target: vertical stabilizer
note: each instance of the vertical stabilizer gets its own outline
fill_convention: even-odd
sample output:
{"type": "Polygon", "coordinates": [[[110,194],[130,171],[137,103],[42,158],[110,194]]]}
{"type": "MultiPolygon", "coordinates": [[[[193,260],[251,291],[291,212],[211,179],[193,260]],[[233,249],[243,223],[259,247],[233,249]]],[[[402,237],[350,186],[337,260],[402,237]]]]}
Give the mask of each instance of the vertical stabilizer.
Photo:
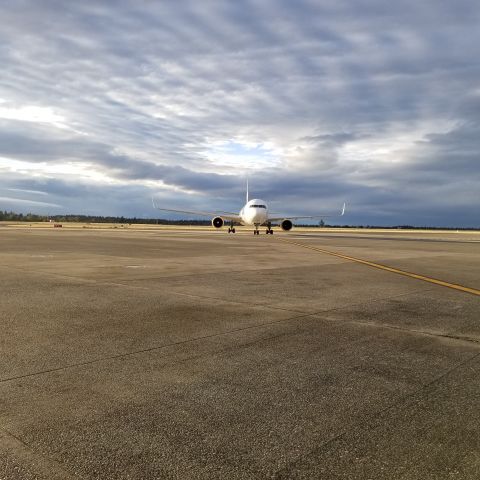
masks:
{"type": "Polygon", "coordinates": [[[248,178],[247,176],[246,183],[246,203],[248,203],[249,199],[249,183],[248,178]]]}

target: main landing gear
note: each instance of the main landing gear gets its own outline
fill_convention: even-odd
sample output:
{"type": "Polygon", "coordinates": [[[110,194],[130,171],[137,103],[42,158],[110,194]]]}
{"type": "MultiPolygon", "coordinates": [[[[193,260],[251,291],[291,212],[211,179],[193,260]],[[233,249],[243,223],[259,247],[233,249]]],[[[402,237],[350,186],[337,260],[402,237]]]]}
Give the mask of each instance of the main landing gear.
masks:
{"type": "MultiPolygon", "coordinates": [[[[267,234],[272,234],[273,236],[273,231],[271,227],[271,225],[267,225],[266,235],[267,234]]],[[[257,225],[255,226],[254,235],[259,235],[260,233],[257,225]]]]}

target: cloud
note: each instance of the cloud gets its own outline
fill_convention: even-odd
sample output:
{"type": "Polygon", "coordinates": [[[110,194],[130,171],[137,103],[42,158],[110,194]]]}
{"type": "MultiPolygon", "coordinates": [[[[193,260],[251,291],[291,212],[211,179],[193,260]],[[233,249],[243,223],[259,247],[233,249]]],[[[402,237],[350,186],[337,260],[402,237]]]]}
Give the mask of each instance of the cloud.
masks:
{"type": "MultiPolygon", "coordinates": [[[[478,226],[479,87],[480,68],[476,50],[480,9],[473,0],[388,3],[372,0],[324,2],[303,1],[177,2],[38,2],[22,0],[3,5],[0,44],[2,75],[0,82],[0,188],[43,189],[56,203],[77,213],[104,208],[106,214],[143,214],[153,191],[169,205],[236,210],[243,197],[245,171],[249,169],[253,191],[293,213],[313,214],[321,207],[334,208],[346,198],[352,206],[344,221],[392,224],[412,222],[478,226]],[[112,200],[101,202],[101,191],[109,193],[112,200]],[[127,193],[136,197],[130,202],[121,200],[127,193]]],[[[24,211],[26,203],[13,206],[24,211]]]]}
{"type": "Polygon", "coordinates": [[[48,195],[47,193],[43,191],[33,190],[24,189],[16,188],[10,188],[7,190],[14,192],[18,192],[30,194],[41,195],[48,195]]]}
{"type": "Polygon", "coordinates": [[[46,202],[37,201],[18,198],[10,197],[4,197],[0,196],[0,201],[8,206],[9,204],[22,205],[26,205],[29,207],[47,207],[60,208],[60,205],[55,204],[46,202]]]}

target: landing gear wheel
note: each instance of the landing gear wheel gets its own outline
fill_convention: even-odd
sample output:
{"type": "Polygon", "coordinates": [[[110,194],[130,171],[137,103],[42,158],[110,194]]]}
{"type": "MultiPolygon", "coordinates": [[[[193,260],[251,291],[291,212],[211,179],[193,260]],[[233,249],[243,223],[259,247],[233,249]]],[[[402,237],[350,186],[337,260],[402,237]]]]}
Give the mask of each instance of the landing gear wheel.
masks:
{"type": "Polygon", "coordinates": [[[271,228],[269,233],[272,235],[273,235],[273,231],[271,228]]]}
{"type": "Polygon", "coordinates": [[[235,228],[233,228],[231,229],[232,233],[235,233],[235,228]]]}
{"type": "Polygon", "coordinates": [[[231,228],[228,228],[228,233],[231,233],[231,228]]]}

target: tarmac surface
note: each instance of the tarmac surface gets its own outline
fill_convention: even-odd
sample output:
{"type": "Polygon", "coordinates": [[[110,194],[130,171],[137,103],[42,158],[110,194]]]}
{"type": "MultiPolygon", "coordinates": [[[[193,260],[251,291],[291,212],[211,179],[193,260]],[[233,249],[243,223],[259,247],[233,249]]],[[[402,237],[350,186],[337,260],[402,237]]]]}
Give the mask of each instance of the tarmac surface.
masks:
{"type": "Polygon", "coordinates": [[[480,235],[461,233],[311,233],[299,231],[257,236],[245,232],[229,235],[224,231],[159,229],[131,230],[0,228],[0,480],[118,479],[480,479],[480,296],[312,250],[318,248],[469,288],[474,292],[480,290],[480,235]]]}

